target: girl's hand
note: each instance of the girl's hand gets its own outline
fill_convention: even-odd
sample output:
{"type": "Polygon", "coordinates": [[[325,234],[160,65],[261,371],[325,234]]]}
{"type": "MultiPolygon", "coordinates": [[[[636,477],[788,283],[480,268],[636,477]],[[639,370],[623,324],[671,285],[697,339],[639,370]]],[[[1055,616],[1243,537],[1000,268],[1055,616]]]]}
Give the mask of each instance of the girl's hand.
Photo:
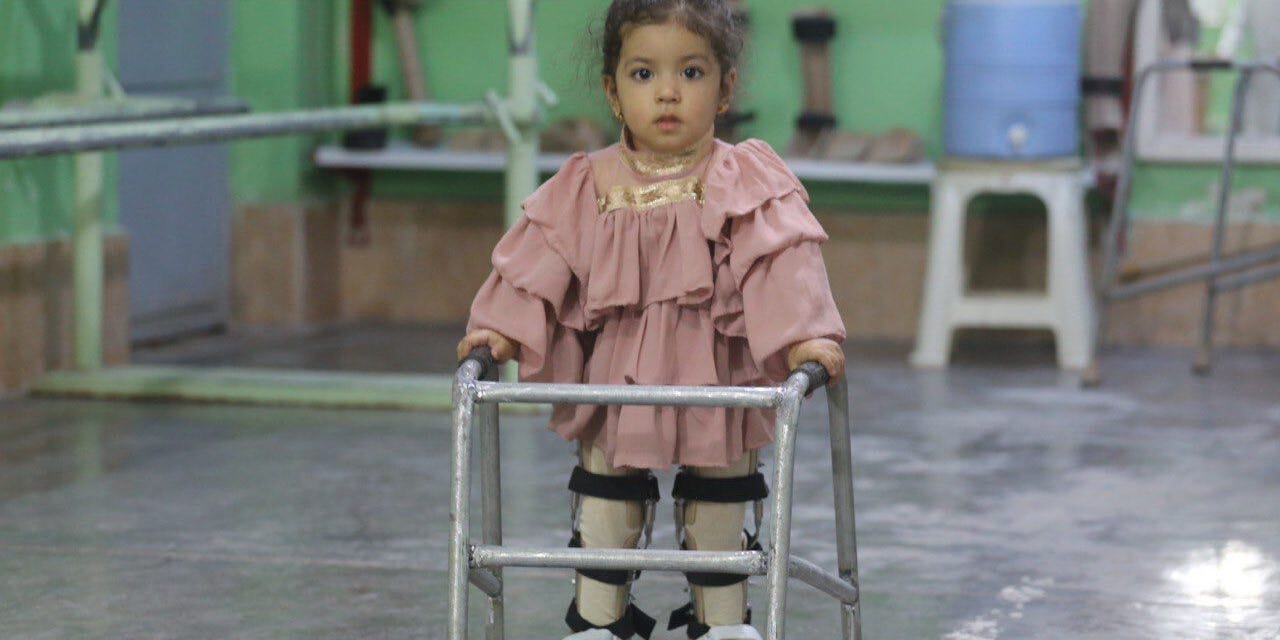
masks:
{"type": "Polygon", "coordinates": [[[794,344],[789,350],[787,358],[787,364],[788,370],[793,370],[804,362],[815,361],[822,365],[829,374],[829,384],[835,381],[844,372],[845,362],[845,357],[839,344],[832,340],[824,338],[816,338],[794,344]]]}
{"type": "Polygon", "coordinates": [[[495,331],[484,329],[479,329],[468,334],[457,344],[457,356],[460,361],[467,356],[473,348],[488,345],[496,363],[502,363],[517,356],[519,344],[505,336],[495,331]]]}

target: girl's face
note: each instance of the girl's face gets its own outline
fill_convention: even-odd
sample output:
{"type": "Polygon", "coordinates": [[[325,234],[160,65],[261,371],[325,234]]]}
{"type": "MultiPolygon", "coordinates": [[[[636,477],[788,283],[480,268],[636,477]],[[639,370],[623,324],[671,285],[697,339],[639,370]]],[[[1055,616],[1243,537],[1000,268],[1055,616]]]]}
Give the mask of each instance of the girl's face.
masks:
{"type": "Polygon", "coordinates": [[[624,27],[618,66],[613,76],[605,75],[603,79],[604,89],[615,112],[620,111],[637,149],[644,151],[675,152],[687,150],[713,133],[714,120],[721,106],[729,102],[736,79],[736,70],[723,74],[712,49],[704,38],[675,23],[624,27]]]}

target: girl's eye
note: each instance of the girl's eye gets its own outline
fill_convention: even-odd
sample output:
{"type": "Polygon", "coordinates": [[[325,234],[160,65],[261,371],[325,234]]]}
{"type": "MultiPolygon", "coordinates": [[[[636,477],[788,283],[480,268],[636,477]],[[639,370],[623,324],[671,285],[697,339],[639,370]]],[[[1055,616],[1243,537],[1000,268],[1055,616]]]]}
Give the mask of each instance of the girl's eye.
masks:
{"type": "Polygon", "coordinates": [[[697,79],[706,74],[700,67],[687,67],[682,71],[682,75],[687,79],[697,79]]]}
{"type": "Polygon", "coordinates": [[[635,80],[646,81],[652,78],[653,74],[652,71],[646,68],[639,68],[632,71],[631,75],[635,80]]]}

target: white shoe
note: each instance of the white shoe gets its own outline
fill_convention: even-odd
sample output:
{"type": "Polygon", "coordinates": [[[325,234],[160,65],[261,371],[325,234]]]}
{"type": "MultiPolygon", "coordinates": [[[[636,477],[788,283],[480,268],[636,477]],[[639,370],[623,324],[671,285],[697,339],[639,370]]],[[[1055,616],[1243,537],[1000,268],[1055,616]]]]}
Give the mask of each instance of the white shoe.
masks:
{"type": "Polygon", "coordinates": [[[699,637],[697,640],[763,640],[760,634],[751,625],[743,624],[741,625],[728,625],[712,626],[707,633],[699,637]]]}
{"type": "MultiPolygon", "coordinates": [[[[622,640],[606,629],[592,629],[585,631],[575,633],[565,637],[564,640],[622,640]]],[[[757,640],[760,637],[756,636],[757,640]]]]}

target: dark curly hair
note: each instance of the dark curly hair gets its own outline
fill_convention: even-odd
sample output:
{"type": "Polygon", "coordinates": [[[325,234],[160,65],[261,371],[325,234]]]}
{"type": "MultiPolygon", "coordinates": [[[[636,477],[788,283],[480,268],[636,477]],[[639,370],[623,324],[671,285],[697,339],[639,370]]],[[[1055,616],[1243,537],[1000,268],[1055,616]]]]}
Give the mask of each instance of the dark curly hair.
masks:
{"type": "Polygon", "coordinates": [[[621,51],[624,27],[674,22],[706,39],[713,51],[724,77],[730,69],[736,68],[743,48],[743,35],[733,16],[732,5],[728,0],[613,0],[607,10],[600,39],[602,58],[601,74],[611,77],[615,74],[621,51]]]}

